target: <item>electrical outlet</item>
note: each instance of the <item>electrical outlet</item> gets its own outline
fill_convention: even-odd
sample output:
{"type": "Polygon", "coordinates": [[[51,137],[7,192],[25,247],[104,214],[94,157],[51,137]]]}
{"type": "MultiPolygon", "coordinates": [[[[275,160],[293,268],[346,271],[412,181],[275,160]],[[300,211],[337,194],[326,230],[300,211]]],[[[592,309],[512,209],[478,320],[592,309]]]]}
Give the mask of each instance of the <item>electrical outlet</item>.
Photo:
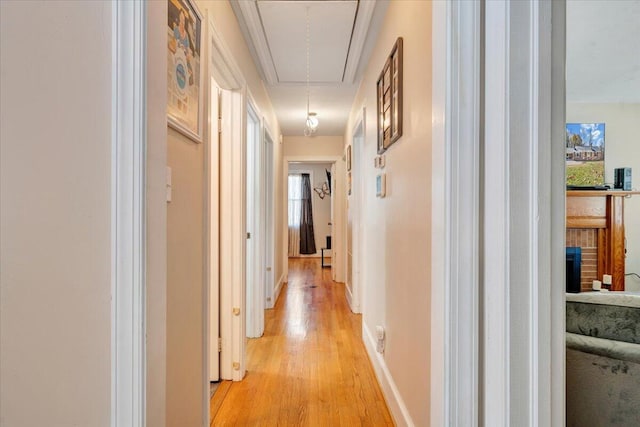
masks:
{"type": "Polygon", "coordinates": [[[385,330],[383,326],[376,326],[376,351],[379,353],[384,353],[385,341],[385,330]]]}

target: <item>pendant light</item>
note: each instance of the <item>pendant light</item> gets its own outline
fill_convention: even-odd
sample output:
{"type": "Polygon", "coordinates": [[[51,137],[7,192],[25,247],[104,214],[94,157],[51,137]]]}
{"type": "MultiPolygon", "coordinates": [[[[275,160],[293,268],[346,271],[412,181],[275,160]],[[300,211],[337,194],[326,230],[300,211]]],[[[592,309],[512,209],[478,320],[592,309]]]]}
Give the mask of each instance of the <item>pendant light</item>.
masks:
{"type": "Polygon", "coordinates": [[[309,6],[307,6],[306,11],[306,81],[307,99],[306,118],[304,132],[304,136],[312,136],[317,130],[319,123],[316,112],[310,112],[309,106],[310,101],[310,29],[309,6]]]}

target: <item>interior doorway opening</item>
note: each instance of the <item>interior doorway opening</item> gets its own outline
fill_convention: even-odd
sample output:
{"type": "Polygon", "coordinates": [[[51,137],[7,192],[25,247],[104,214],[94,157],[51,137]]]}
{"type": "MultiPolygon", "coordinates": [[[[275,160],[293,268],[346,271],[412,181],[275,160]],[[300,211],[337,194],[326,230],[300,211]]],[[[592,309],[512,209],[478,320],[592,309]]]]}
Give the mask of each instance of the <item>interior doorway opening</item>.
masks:
{"type": "Polygon", "coordinates": [[[264,164],[261,140],[261,121],[255,107],[248,102],[246,120],[246,205],[245,215],[246,227],[246,263],[245,267],[246,287],[246,335],[249,339],[262,336],[264,329],[265,290],[264,275],[266,268],[264,256],[265,249],[263,245],[264,237],[264,189],[264,179],[262,172],[264,164]]]}
{"type": "Polygon", "coordinates": [[[334,233],[334,186],[335,162],[309,161],[296,161],[287,163],[287,179],[286,183],[287,195],[287,258],[303,258],[312,257],[321,259],[321,268],[327,268],[332,269],[334,233]]]}

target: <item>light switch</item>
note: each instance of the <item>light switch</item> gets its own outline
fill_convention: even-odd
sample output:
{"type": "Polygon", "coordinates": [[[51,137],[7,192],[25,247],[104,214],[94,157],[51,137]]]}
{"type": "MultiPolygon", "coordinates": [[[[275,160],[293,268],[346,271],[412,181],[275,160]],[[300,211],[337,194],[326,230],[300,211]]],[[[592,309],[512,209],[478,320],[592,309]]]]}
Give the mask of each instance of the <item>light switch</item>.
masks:
{"type": "Polygon", "coordinates": [[[172,199],[172,171],[171,169],[168,165],[166,168],[166,201],[171,203],[172,199]]]}

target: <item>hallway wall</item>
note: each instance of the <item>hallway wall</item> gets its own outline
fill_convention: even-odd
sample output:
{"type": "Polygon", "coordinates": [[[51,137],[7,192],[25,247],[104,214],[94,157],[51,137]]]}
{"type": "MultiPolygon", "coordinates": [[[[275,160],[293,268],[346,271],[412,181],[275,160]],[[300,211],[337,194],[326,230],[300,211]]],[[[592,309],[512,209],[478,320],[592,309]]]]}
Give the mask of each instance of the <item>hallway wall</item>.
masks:
{"type": "Polygon", "coordinates": [[[431,242],[431,140],[432,136],[431,117],[431,2],[405,2],[391,1],[381,31],[354,103],[345,132],[347,144],[351,143],[351,132],[364,106],[366,110],[366,132],[362,158],[353,160],[360,162],[365,187],[362,215],[363,245],[361,277],[363,297],[363,338],[366,342],[391,409],[398,425],[410,424],[424,426],[430,423],[430,366],[431,242]],[[397,37],[403,37],[404,57],[403,109],[404,113],[403,136],[385,152],[386,166],[382,171],[373,167],[377,144],[376,81],[397,37]],[[377,324],[386,328],[386,347],[383,357],[378,360],[372,338],[377,324]],[[386,173],[386,198],[375,198],[375,176],[381,172],[386,173]]]}
{"type": "Polygon", "coordinates": [[[109,426],[111,406],[111,123],[112,5],[108,2],[43,1],[21,2],[0,1],[0,142],[0,425],[9,427],[52,426],[109,426]]]}
{"type": "MultiPolygon", "coordinates": [[[[204,224],[203,211],[206,200],[204,192],[205,166],[205,143],[197,144],[173,129],[168,127],[167,164],[172,168],[173,200],[167,206],[167,343],[166,426],[171,427],[201,425],[205,408],[202,396],[202,387],[205,376],[203,360],[203,319],[202,315],[204,276],[204,224]]],[[[206,36],[209,32],[207,15],[226,44],[242,72],[249,91],[274,136],[274,148],[275,170],[281,166],[281,145],[277,142],[280,131],[268,96],[250,55],[232,10],[228,1],[195,1],[203,16],[203,30],[206,36]]],[[[159,70],[166,70],[166,62],[152,66],[159,70]]],[[[276,178],[276,197],[283,191],[276,178]]],[[[208,81],[204,78],[204,93],[209,94],[208,81]]],[[[283,272],[281,268],[274,273],[277,281],[283,272]]],[[[276,217],[283,213],[276,211],[276,217]]],[[[275,266],[282,266],[281,260],[275,266]]]]}

